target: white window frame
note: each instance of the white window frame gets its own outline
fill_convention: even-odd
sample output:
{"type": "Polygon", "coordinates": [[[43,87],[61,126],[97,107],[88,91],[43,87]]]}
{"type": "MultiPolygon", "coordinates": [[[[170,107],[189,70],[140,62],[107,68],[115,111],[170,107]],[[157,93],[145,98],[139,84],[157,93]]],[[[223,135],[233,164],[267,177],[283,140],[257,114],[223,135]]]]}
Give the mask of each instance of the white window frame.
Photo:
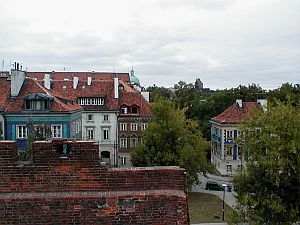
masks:
{"type": "Polygon", "coordinates": [[[142,123],[141,126],[141,131],[146,131],[144,130],[148,127],[148,123],[142,123]]]}
{"type": "Polygon", "coordinates": [[[86,130],[86,140],[94,140],[95,138],[95,129],[92,127],[87,127],[86,130]]]}
{"type": "Polygon", "coordinates": [[[104,99],[102,98],[97,98],[97,105],[104,105],[104,99]]]}
{"type": "Polygon", "coordinates": [[[132,131],[138,131],[138,123],[132,123],[130,124],[131,130],[132,131]]]}
{"type": "Polygon", "coordinates": [[[51,127],[51,137],[54,138],[62,138],[63,131],[62,133],[62,131],[63,127],[62,129],[62,124],[52,124],[51,127]],[[57,128],[59,128],[59,133],[57,132],[57,128]],[[55,134],[57,135],[54,135],[55,134]]]}
{"type": "Polygon", "coordinates": [[[127,131],[127,123],[120,123],[120,131],[127,131]]]}
{"type": "Polygon", "coordinates": [[[109,121],[109,115],[108,114],[104,114],[103,117],[103,122],[104,122],[108,123],[109,121]]]}
{"type": "Polygon", "coordinates": [[[123,148],[127,148],[127,138],[120,138],[120,147],[123,148]]]}
{"type": "Polygon", "coordinates": [[[102,127],[102,139],[103,141],[107,141],[110,140],[110,128],[108,128],[104,127],[103,129],[102,127]]]}
{"type": "Polygon", "coordinates": [[[85,105],[85,100],[86,99],[82,98],[80,100],[80,105],[85,105]]]}
{"type": "Polygon", "coordinates": [[[121,158],[121,165],[126,165],[127,163],[127,157],[123,156],[119,157],[121,158]]]}
{"type": "Polygon", "coordinates": [[[128,112],[128,107],[122,107],[121,110],[121,114],[127,114],[128,112]]]}
{"type": "Polygon", "coordinates": [[[19,139],[26,139],[27,137],[28,132],[27,129],[26,125],[16,125],[16,138],[19,139]]]}
{"type": "Polygon", "coordinates": [[[226,165],[226,172],[228,173],[232,173],[232,165],[226,165]]]}

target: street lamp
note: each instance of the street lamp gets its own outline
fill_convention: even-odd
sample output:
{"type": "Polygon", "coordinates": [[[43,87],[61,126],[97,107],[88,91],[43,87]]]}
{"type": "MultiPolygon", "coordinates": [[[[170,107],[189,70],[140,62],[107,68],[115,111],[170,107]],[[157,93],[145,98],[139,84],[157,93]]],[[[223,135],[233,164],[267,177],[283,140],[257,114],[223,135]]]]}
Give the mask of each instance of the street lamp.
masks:
{"type": "Polygon", "coordinates": [[[223,188],[224,186],[223,199],[223,220],[224,222],[225,212],[225,192],[227,185],[228,184],[222,184],[223,188]]]}

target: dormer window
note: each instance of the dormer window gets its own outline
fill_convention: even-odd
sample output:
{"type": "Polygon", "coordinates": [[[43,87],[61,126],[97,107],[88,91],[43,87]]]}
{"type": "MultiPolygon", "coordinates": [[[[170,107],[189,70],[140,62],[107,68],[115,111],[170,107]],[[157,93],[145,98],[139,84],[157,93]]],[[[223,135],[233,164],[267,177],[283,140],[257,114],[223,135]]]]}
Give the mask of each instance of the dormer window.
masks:
{"type": "Polygon", "coordinates": [[[123,114],[127,114],[128,112],[128,108],[126,107],[122,107],[121,110],[122,115],[123,114]]]}
{"type": "Polygon", "coordinates": [[[53,99],[53,97],[42,93],[35,93],[25,97],[25,109],[28,110],[49,110],[50,108],[51,102],[53,99]]]}
{"type": "Polygon", "coordinates": [[[120,114],[124,114],[135,115],[139,114],[139,107],[135,105],[131,106],[122,106],[120,110],[120,114]]]}
{"type": "Polygon", "coordinates": [[[132,107],[131,108],[131,114],[138,114],[138,108],[134,106],[132,107]]]}
{"type": "Polygon", "coordinates": [[[27,100],[26,103],[26,110],[48,110],[49,108],[49,101],[45,101],[33,100],[27,100]]]}
{"type": "Polygon", "coordinates": [[[83,98],[78,98],[77,101],[79,105],[93,105],[95,106],[104,105],[104,99],[103,97],[99,98],[91,98],[85,97],[83,98]]]}

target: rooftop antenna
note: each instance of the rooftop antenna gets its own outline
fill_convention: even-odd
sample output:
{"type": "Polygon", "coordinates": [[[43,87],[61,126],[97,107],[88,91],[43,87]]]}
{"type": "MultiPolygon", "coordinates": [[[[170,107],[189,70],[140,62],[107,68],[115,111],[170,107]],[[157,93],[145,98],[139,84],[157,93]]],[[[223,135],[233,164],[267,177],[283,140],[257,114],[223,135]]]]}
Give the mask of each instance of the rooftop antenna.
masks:
{"type": "Polygon", "coordinates": [[[4,70],[4,58],[2,61],[2,74],[4,70]]]}
{"type": "Polygon", "coordinates": [[[64,67],[63,69],[65,73],[66,69],[66,68],[64,67]]]}

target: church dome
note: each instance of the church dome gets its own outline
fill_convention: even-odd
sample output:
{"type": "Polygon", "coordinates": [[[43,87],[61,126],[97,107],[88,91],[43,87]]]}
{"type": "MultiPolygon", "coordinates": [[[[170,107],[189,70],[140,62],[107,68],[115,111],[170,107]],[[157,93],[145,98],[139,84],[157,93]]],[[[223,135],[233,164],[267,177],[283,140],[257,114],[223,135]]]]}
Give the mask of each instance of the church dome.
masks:
{"type": "Polygon", "coordinates": [[[136,84],[140,85],[140,82],[138,78],[134,75],[134,71],[132,67],[132,70],[130,72],[130,83],[132,84],[136,84]]]}

